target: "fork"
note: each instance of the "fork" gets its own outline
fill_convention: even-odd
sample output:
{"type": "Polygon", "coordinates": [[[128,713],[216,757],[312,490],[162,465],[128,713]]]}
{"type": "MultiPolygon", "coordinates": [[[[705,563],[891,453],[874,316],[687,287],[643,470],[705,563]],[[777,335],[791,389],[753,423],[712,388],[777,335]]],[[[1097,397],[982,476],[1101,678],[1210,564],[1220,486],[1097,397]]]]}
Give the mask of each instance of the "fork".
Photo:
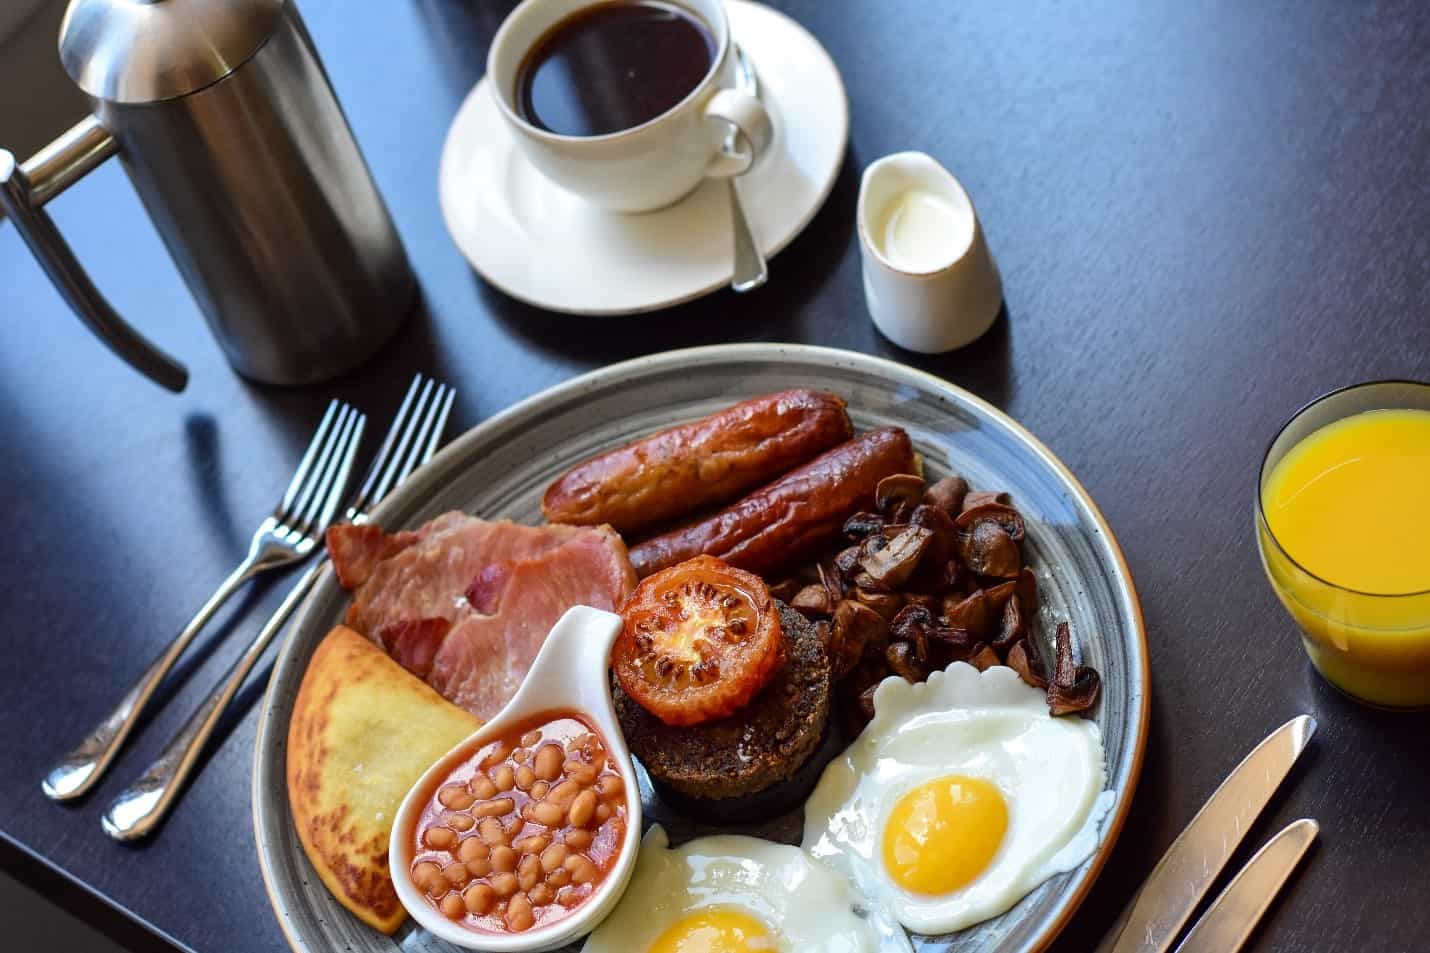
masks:
{"type": "MultiPolygon", "coordinates": [[[[307,595],[329,562],[326,555],[306,571],[214,691],[198,707],[148,770],[118,797],[101,819],[101,826],[110,837],[124,842],[143,838],[157,828],[174,804],[223,714],[228,709],[255,664],[307,595]]],[[[402,483],[417,465],[427,462],[439,446],[456,392],[450,387],[416,374],[382,445],[345,514],[346,521],[356,524],[366,523],[372,509],[394,487],[402,483]]]]}
{"type": "Polygon", "coordinates": [[[55,801],[73,800],[89,792],[106,772],[154,696],[160,684],[189,645],[217,611],[244,584],[261,573],[297,562],[311,555],[333,512],[322,504],[330,498],[339,498],[347,480],[347,471],[333,464],[349,456],[361,438],[365,417],[346,403],[332,400],[280,501],[252,536],[247,556],[227,577],[106,718],[47,774],[41,785],[46,796],[55,801]]]}

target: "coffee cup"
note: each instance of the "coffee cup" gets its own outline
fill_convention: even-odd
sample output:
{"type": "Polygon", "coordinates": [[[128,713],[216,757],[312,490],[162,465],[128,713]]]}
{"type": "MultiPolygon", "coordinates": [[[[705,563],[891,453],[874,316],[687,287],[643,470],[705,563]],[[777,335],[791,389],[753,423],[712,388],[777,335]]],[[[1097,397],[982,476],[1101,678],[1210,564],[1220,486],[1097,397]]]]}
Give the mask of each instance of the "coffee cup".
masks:
{"type": "MultiPolygon", "coordinates": [[[[659,209],[680,200],[707,178],[727,178],[745,173],[773,139],[770,117],[758,98],[738,89],[736,54],[722,0],[664,0],[616,5],[603,0],[523,0],[500,26],[489,51],[487,74],[491,94],[525,156],[546,178],[600,207],[627,213],[659,209]],[[709,66],[697,76],[702,61],[696,57],[667,55],[674,43],[647,43],[641,69],[602,79],[602,57],[588,57],[592,75],[572,75],[583,66],[580,44],[600,40],[601,17],[640,16],[643,10],[656,20],[662,15],[682,23],[659,21],[657,28],[685,31],[673,37],[708,52],[709,66]],[[567,31],[585,32],[571,43],[570,57],[556,66],[571,84],[564,100],[553,94],[551,116],[568,107],[565,126],[538,112],[542,62],[554,62],[567,31]],[[639,72],[659,87],[652,92],[681,99],[647,119],[639,109],[650,106],[651,96],[631,96],[621,83],[639,72]],[[737,132],[734,149],[725,146],[731,124],[737,132]],[[592,104],[601,104],[606,114],[589,115],[592,104]],[[607,129],[624,118],[633,119],[628,127],[607,129]]],[[[637,34],[626,24],[611,22],[608,40],[631,43],[637,34]]]]}

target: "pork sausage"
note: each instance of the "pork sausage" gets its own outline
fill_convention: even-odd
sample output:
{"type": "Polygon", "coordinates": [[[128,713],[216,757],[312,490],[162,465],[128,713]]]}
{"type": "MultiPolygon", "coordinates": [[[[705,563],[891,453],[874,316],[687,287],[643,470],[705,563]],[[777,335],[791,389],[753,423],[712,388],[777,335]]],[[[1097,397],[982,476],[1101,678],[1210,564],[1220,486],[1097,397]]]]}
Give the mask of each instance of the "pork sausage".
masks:
{"type": "Polygon", "coordinates": [[[884,428],[867,433],[833,449],[704,520],[646,541],[630,549],[631,562],[641,577],[703,553],[715,556],[737,567],[763,576],[813,556],[838,536],[847,517],[871,506],[878,481],[891,474],[915,472],[916,463],[911,441],[901,428],[884,428]]]}
{"type": "Polygon", "coordinates": [[[734,499],[851,437],[853,431],[842,399],[831,394],[799,388],[751,399],[697,421],[673,427],[586,461],[557,479],[545,492],[542,508],[548,522],[584,525],[609,524],[623,534],[631,534],[734,499]]]}

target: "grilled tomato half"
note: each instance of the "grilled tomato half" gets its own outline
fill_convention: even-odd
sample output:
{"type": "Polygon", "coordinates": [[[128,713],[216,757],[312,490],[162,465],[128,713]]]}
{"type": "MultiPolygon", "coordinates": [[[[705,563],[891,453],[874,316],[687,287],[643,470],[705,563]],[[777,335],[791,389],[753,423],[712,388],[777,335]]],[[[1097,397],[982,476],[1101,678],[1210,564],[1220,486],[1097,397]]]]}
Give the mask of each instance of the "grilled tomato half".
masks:
{"type": "Polygon", "coordinates": [[[613,649],[612,664],[621,685],[630,697],[668,725],[691,725],[727,716],[749,703],[780,664],[782,636],[779,618],[766,585],[755,575],[732,567],[717,558],[701,555],[645,578],[626,600],[621,613],[625,623],[613,649]]]}

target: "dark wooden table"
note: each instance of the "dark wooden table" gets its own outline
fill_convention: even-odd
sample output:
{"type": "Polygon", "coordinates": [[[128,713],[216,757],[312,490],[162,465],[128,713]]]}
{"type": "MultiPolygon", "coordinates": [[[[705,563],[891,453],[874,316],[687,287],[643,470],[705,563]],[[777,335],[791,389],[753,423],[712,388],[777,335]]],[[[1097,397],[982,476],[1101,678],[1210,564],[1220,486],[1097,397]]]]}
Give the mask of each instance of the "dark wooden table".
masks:
{"type": "Polygon", "coordinates": [[[78,740],[240,557],[252,525],[276,497],[326,399],[336,392],[384,418],[414,369],[438,373],[461,388],[453,425],[469,427],[523,397],[598,365],[662,349],[729,340],[801,340],[891,356],[932,370],[1002,407],[1042,437],[1086,483],[1120,537],[1143,597],[1153,666],[1153,719],[1145,768],[1130,820],[1098,885],[1056,949],[1085,951],[1217,782],[1266,731],[1302,710],[1321,720],[1314,745],[1239,857],[1295,816],[1318,817],[1323,839],[1252,945],[1259,950],[1418,950],[1430,943],[1427,717],[1358,709],[1317,680],[1260,572],[1250,527],[1254,475],[1268,437],[1298,405],[1330,387],[1375,377],[1430,377],[1424,295],[1430,288],[1430,55],[1430,7],[1414,2],[1188,0],[1166,3],[780,1],[826,44],[847,80],[852,114],[850,153],[827,207],[773,266],[770,286],[746,298],[725,293],[657,316],[599,321],[550,315],[517,304],[482,284],[448,240],[438,208],[435,174],[448,120],[480,72],[489,36],[511,3],[494,0],[303,0],[310,27],[419,272],[425,301],[379,359],[335,385],[287,392],[248,385],[228,369],[120,169],[111,163],[51,206],[57,220],[118,308],[191,364],[194,383],[179,397],[162,392],[108,356],[67,311],[9,227],[0,226],[0,606],[5,654],[0,709],[0,863],[137,950],[279,951],[284,945],[259,882],[248,795],[258,682],[166,829],[142,847],[117,846],[98,829],[103,805],[145,764],[277,601],[280,588],[255,586],[183,662],[169,700],[93,798],[73,808],[46,803],[37,783],[52,760],[78,740]],[[961,176],[978,205],[1007,287],[1007,316],[976,346],[936,360],[901,353],[873,331],[863,304],[853,223],[858,171],[877,155],[913,148],[930,152],[961,176]]]}

